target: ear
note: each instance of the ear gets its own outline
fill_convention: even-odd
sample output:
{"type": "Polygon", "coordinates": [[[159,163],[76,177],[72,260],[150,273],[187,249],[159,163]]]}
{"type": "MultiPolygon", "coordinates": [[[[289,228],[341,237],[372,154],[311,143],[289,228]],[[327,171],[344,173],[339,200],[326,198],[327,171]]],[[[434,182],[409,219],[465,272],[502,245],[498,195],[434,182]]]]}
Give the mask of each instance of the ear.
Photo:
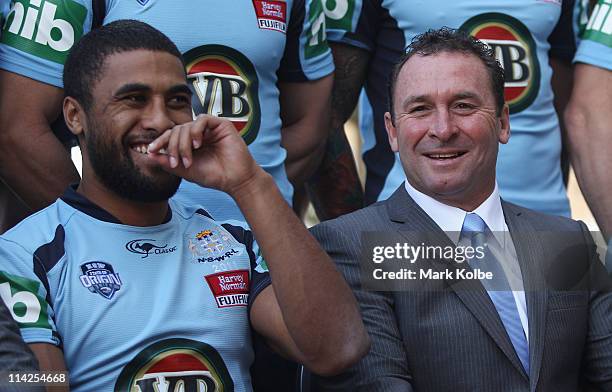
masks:
{"type": "Polygon", "coordinates": [[[388,136],[389,143],[393,152],[399,152],[398,145],[397,134],[397,130],[393,122],[391,114],[387,111],[384,115],[385,126],[388,136]]]}
{"type": "Polygon", "coordinates": [[[78,136],[82,134],[84,129],[85,119],[86,118],[84,110],[78,101],[72,97],[65,97],[63,103],[63,113],[65,121],[67,126],[73,134],[78,136]]]}
{"type": "Polygon", "coordinates": [[[499,132],[498,139],[500,143],[505,144],[509,141],[510,135],[509,107],[507,104],[504,104],[501,115],[498,119],[499,127],[499,132]]]}

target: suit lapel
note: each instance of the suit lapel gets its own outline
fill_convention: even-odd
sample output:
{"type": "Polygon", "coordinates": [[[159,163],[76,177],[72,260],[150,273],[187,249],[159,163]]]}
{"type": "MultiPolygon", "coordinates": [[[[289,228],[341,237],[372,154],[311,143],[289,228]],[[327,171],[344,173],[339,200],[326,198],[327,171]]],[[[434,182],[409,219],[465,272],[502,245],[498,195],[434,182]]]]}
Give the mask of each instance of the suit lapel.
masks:
{"type": "Polygon", "coordinates": [[[538,240],[538,236],[528,234],[536,231],[532,224],[522,216],[521,210],[510,204],[502,202],[505,217],[516,251],[521,270],[527,305],[527,313],[529,324],[530,383],[532,392],[536,389],[542,362],[546,323],[547,303],[548,295],[545,289],[543,272],[540,267],[545,256],[541,245],[538,240]]]}
{"type": "MultiPolygon", "coordinates": [[[[488,294],[480,282],[476,280],[447,280],[446,282],[504,353],[517,370],[527,379],[527,376],[494,306],[488,294]]],[[[409,234],[426,231],[431,233],[437,245],[445,246],[449,245],[454,247],[455,245],[442,230],[420,207],[407,193],[402,184],[386,202],[390,220],[395,223],[396,227],[405,238],[410,242],[417,240],[417,236],[409,234]]],[[[431,266],[437,270],[442,271],[456,265],[455,263],[443,262],[432,262],[431,266]]]]}

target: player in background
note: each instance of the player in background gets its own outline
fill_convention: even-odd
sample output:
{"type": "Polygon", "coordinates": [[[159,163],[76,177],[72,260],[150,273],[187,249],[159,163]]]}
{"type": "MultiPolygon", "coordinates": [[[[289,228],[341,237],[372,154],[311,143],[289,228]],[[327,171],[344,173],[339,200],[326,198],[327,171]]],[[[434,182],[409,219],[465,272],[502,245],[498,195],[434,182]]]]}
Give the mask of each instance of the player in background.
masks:
{"type": "Polygon", "coordinates": [[[612,143],[612,116],[610,108],[612,101],[612,0],[600,0],[593,10],[586,26],[575,58],[574,83],[571,99],[566,110],[565,115],[571,152],[572,165],[576,173],[577,180],[602,233],[608,241],[607,270],[612,273],[612,157],[609,150],[612,143]]]}

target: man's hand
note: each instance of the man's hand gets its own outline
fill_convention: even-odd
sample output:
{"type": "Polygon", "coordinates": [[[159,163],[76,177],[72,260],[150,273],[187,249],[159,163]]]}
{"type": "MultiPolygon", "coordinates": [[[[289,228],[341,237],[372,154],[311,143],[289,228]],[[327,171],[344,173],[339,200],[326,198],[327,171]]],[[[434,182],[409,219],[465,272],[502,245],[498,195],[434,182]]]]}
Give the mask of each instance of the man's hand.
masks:
{"type": "Polygon", "coordinates": [[[202,186],[217,189],[234,196],[247,184],[263,171],[257,164],[250,154],[246,145],[233,124],[228,120],[208,115],[199,115],[194,121],[176,126],[168,130],[149,145],[149,153],[152,153],[164,169],[189,181],[197,183],[202,186]]]}

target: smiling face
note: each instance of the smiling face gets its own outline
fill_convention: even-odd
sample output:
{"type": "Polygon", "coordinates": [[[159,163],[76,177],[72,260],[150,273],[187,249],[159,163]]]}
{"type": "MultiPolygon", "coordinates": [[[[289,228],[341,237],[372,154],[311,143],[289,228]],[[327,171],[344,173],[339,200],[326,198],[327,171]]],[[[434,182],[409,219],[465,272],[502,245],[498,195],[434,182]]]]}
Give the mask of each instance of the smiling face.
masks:
{"type": "Polygon", "coordinates": [[[390,113],[385,113],[385,123],[392,150],[399,153],[404,170],[411,185],[421,192],[447,204],[471,211],[483,202],[493,191],[495,182],[495,168],[499,142],[506,143],[509,137],[508,109],[505,105],[500,115],[496,114],[494,97],[489,76],[483,62],[475,56],[458,52],[443,52],[433,55],[423,56],[416,54],[405,63],[398,76],[393,98],[396,112],[393,122],[390,113]]]}
{"type": "Polygon", "coordinates": [[[177,124],[181,124],[191,120],[191,94],[185,80],[184,69],[179,59],[169,53],[144,50],[135,50],[111,55],[105,60],[101,78],[94,84],[92,92],[92,106],[84,115],[81,144],[83,152],[83,177],[89,181],[95,181],[105,188],[126,199],[145,202],[163,201],[174,195],[181,179],[164,171],[159,165],[146,154],[148,144],[163,132],[177,124]]]}

